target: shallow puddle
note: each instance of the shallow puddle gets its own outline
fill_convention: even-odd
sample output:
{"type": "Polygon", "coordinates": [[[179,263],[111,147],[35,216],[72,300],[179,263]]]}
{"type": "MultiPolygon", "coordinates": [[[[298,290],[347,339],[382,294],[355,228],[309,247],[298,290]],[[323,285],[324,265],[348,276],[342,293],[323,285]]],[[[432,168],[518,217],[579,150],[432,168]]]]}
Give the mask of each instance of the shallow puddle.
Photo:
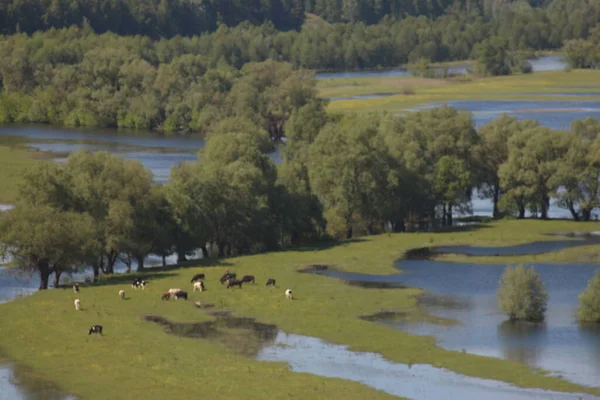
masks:
{"type": "Polygon", "coordinates": [[[261,348],[273,342],[279,330],[277,326],[270,324],[259,323],[252,318],[236,317],[230,317],[227,312],[220,314],[216,312],[212,314],[217,317],[213,320],[199,323],[173,323],[169,321],[164,317],[151,315],[143,317],[145,320],[156,323],[165,327],[167,333],[190,338],[204,339],[217,342],[224,345],[230,350],[235,353],[247,356],[255,356],[261,348]]]}
{"type": "Polygon", "coordinates": [[[468,377],[443,369],[423,364],[407,365],[392,362],[375,353],[349,351],[347,346],[331,344],[316,338],[278,332],[274,344],[261,350],[256,357],[257,360],[287,362],[293,371],[309,373],[321,376],[352,380],[394,395],[419,400],[464,399],[507,400],[532,399],[597,399],[598,397],[582,394],[564,393],[534,389],[523,389],[498,381],[468,377]]]}
{"type": "Polygon", "coordinates": [[[76,396],[66,395],[57,388],[51,383],[37,379],[30,374],[23,368],[11,363],[0,363],[0,400],[75,400],[76,396]]]}

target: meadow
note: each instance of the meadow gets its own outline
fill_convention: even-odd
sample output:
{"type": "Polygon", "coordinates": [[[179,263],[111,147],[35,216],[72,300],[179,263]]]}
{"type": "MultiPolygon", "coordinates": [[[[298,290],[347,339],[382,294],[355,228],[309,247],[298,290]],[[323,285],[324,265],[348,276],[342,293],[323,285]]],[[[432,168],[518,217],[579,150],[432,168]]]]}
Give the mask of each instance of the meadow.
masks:
{"type": "Polygon", "coordinates": [[[598,100],[599,86],[590,86],[590,82],[600,82],[600,70],[573,70],[571,71],[546,71],[508,76],[479,78],[468,76],[460,76],[448,79],[428,79],[416,77],[360,78],[319,79],[317,86],[321,97],[332,98],[384,93],[391,93],[395,95],[378,98],[332,101],[328,107],[328,111],[375,112],[386,111],[394,113],[402,112],[412,108],[434,102],[441,102],[457,100],[531,100],[540,101],[563,100],[574,100],[573,96],[548,96],[543,93],[575,93],[590,92],[590,96],[577,96],[576,100],[598,100]]]}
{"type": "MultiPolygon", "coordinates": [[[[392,264],[411,248],[448,244],[467,244],[481,246],[498,246],[553,239],[545,233],[594,231],[596,224],[564,221],[510,221],[506,220],[442,232],[393,234],[366,237],[348,241],[249,256],[202,261],[160,269],[147,270],[139,275],[150,282],[145,291],[130,289],[132,274],[103,279],[97,286],[83,286],[78,296],[69,288],[45,291],[1,305],[0,347],[8,358],[21,364],[37,376],[55,383],[68,392],[87,399],[124,399],[142,393],[149,398],[189,396],[191,392],[213,399],[298,398],[310,394],[310,398],[392,398],[386,394],[352,382],[291,372],[285,364],[256,361],[230,349],[232,339],[240,349],[257,347],[253,337],[237,334],[223,340],[188,338],[167,334],[162,326],[142,319],[146,315],[157,315],[174,322],[201,322],[213,319],[210,311],[227,310],[237,317],[251,317],[262,323],[274,324],[285,332],[317,337],[333,343],[350,345],[350,350],[376,352],[393,361],[409,364],[421,363],[449,369],[466,375],[500,380],[520,386],[600,394],[600,389],[587,388],[535,371],[523,364],[446,350],[436,346],[433,338],[411,335],[358,317],[388,310],[400,311],[408,318],[427,318],[417,302],[418,289],[380,289],[351,286],[338,279],[296,272],[307,265],[324,264],[348,271],[382,274],[396,272],[392,264]],[[217,281],[226,270],[257,276],[256,285],[248,284],[241,289],[227,289],[217,281]],[[190,293],[189,301],[160,301],[160,294],[172,287],[180,287],[190,293]],[[206,274],[206,292],[192,292],[190,277],[201,272],[206,274]],[[86,335],[92,324],[104,325],[104,336],[86,335]],[[269,277],[277,279],[278,288],[267,288],[264,284],[269,277]],[[82,311],[76,312],[72,302],[76,296],[82,301],[82,311]],[[296,299],[285,300],[284,290],[291,287],[296,299]],[[201,309],[193,305],[194,300],[215,308],[201,309]],[[122,301],[117,294],[120,289],[126,290],[128,299],[122,301]]],[[[550,253],[549,257],[566,262],[568,252],[550,253]]],[[[598,247],[584,250],[598,252],[598,247]]]]}

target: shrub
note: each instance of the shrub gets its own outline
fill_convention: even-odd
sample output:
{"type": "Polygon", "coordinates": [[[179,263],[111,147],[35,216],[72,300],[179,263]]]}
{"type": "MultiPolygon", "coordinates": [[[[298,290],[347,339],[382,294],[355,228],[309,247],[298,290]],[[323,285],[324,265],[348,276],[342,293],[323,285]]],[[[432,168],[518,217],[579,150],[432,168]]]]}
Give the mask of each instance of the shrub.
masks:
{"type": "Polygon", "coordinates": [[[544,317],[547,306],[547,300],[548,296],[544,285],[539,276],[532,267],[528,268],[522,265],[513,268],[507,267],[500,281],[500,286],[497,295],[499,308],[508,315],[511,320],[542,321],[544,317]]]}
{"type": "Polygon", "coordinates": [[[590,281],[586,289],[579,297],[578,319],[582,322],[589,322],[600,323],[600,270],[597,270],[595,275],[590,281]]]}

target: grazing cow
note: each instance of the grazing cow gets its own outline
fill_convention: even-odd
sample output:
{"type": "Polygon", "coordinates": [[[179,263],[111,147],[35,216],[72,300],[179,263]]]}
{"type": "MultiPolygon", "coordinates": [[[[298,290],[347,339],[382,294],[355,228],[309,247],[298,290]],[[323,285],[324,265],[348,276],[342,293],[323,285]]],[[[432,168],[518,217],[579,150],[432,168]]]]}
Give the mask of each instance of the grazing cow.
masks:
{"type": "Polygon", "coordinates": [[[236,274],[235,273],[231,273],[227,272],[220,278],[220,283],[223,284],[229,280],[231,279],[235,279],[236,278],[236,274]]]}
{"type": "Polygon", "coordinates": [[[171,296],[171,294],[172,293],[166,292],[162,294],[161,299],[162,300],[169,300],[171,296]]]}
{"type": "Polygon", "coordinates": [[[122,299],[126,298],[125,297],[125,291],[123,290],[119,290],[119,297],[122,299]]]}
{"type": "Polygon", "coordinates": [[[274,279],[271,278],[267,280],[266,286],[271,286],[271,285],[275,287],[276,283],[275,279],[274,279]]]}
{"type": "Polygon", "coordinates": [[[91,335],[92,333],[96,334],[100,333],[99,334],[103,335],[103,332],[102,334],[103,327],[100,325],[93,325],[89,330],[88,335],[91,335]]]}
{"type": "Polygon", "coordinates": [[[234,286],[239,286],[240,290],[242,287],[243,281],[240,280],[230,279],[227,282],[227,289],[234,286]]]}
{"type": "Polygon", "coordinates": [[[194,291],[198,290],[202,292],[206,290],[205,289],[204,282],[200,281],[196,282],[195,282],[193,286],[193,291],[196,292],[194,291]]]}
{"type": "Polygon", "coordinates": [[[172,296],[173,295],[178,292],[179,292],[183,291],[179,288],[172,288],[168,290],[168,294],[169,292],[172,296]]]}
{"type": "Polygon", "coordinates": [[[175,298],[176,300],[180,298],[184,298],[186,300],[188,299],[188,295],[187,292],[183,291],[178,291],[180,292],[175,293],[175,298]]]}
{"type": "Polygon", "coordinates": [[[205,274],[196,274],[198,275],[194,275],[190,283],[194,283],[196,281],[205,279],[205,274]]]}
{"type": "Polygon", "coordinates": [[[285,295],[287,299],[293,299],[292,293],[291,289],[288,289],[285,291],[285,295]]]}
{"type": "Polygon", "coordinates": [[[73,285],[74,294],[75,293],[79,293],[79,287],[77,283],[73,285]]]}
{"type": "Polygon", "coordinates": [[[241,279],[243,283],[248,282],[252,282],[253,284],[255,283],[255,279],[254,276],[250,275],[246,275],[241,279]]]}
{"type": "Polygon", "coordinates": [[[75,307],[76,310],[80,310],[80,301],[79,299],[75,299],[74,303],[75,307]]]}

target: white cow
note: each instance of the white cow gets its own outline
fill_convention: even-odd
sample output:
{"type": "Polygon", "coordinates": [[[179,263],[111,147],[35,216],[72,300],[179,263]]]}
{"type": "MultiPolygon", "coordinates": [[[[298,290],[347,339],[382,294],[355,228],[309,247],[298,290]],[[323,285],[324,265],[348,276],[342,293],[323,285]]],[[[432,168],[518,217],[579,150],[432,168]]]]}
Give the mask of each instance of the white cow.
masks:
{"type": "Polygon", "coordinates": [[[125,291],[123,290],[119,290],[119,297],[122,299],[126,298],[125,297],[125,291]]]}
{"type": "Polygon", "coordinates": [[[77,298],[74,302],[76,310],[80,310],[80,300],[78,299],[77,298]]]}
{"type": "Polygon", "coordinates": [[[201,281],[196,281],[193,286],[193,290],[194,292],[198,290],[202,292],[205,290],[205,287],[203,282],[201,281]]]}
{"type": "Polygon", "coordinates": [[[285,295],[287,299],[293,299],[292,293],[291,289],[288,289],[285,291],[285,295]]]}

